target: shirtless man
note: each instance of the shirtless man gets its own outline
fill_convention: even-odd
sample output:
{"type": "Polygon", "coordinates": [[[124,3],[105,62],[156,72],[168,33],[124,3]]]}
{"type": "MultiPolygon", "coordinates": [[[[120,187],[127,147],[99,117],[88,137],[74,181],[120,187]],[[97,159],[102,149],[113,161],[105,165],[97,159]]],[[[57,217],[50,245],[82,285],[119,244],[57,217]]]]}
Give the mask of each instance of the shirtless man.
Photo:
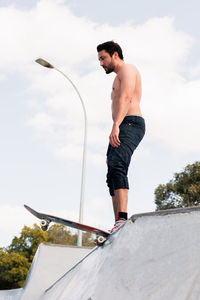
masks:
{"type": "Polygon", "coordinates": [[[139,72],[136,67],[130,64],[126,64],[123,59],[123,55],[121,47],[117,43],[110,41],[97,46],[98,58],[100,62],[100,66],[104,68],[107,75],[112,72],[116,72],[116,76],[113,83],[111,96],[112,104],[112,114],[113,124],[109,139],[109,144],[107,154],[107,164],[108,168],[107,179],[107,184],[109,188],[110,195],[112,196],[113,207],[115,218],[115,224],[111,232],[115,230],[123,223],[127,220],[127,214],[128,192],[129,187],[127,174],[133,152],[139,144],[145,133],[145,122],[142,116],[140,108],[141,92],[141,78],[139,72]]]}

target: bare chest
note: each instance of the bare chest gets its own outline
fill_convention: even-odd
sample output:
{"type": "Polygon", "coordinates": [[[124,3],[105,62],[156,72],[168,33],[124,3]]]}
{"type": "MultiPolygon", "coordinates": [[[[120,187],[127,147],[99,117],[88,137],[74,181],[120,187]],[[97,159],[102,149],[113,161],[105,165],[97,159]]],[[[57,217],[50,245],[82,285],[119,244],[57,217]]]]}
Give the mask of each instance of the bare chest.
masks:
{"type": "Polygon", "coordinates": [[[117,76],[114,80],[112,87],[111,98],[113,102],[118,100],[120,96],[120,81],[117,76]]]}

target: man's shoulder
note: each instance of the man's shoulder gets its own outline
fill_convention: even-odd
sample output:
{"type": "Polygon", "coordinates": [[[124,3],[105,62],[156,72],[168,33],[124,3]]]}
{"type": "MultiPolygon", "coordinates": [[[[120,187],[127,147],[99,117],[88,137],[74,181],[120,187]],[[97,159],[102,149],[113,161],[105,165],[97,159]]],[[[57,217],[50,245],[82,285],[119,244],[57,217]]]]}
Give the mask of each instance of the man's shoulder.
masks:
{"type": "Polygon", "coordinates": [[[132,64],[124,64],[121,68],[118,74],[119,78],[125,77],[128,76],[136,76],[139,72],[137,68],[132,64]]]}
{"type": "Polygon", "coordinates": [[[138,72],[138,70],[135,65],[131,64],[129,64],[125,63],[122,68],[122,70],[125,70],[134,72],[138,72]]]}

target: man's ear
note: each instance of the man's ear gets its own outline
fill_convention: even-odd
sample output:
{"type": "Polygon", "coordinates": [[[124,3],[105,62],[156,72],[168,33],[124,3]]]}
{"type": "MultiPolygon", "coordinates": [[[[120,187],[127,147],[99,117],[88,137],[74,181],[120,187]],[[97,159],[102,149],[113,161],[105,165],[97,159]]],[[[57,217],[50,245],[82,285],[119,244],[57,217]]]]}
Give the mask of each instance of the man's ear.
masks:
{"type": "Polygon", "coordinates": [[[118,52],[116,50],[113,54],[113,57],[116,58],[114,59],[119,58],[118,52]]]}

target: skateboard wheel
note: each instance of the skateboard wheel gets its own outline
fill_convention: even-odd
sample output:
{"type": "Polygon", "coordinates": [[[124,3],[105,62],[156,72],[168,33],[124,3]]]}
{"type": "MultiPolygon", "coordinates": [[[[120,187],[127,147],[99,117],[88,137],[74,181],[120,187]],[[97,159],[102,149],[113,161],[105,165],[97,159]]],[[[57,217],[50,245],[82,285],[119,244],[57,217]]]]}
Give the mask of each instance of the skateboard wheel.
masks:
{"type": "Polygon", "coordinates": [[[43,218],[40,222],[41,227],[44,227],[48,225],[47,221],[44,219],[43,218]]]}
{"type": "Polygon", "coordinates": [[[49,222],[44,219],[43,218],[40,222],[41,229],[44,231],[47,231],[49,223],[49,222]]]}
{"type": "Polygon", "coordinates": [[[97,239],[97,244],[98,246],[102,246],[106,239],[104,236],[98,236],[97,239]]]}

